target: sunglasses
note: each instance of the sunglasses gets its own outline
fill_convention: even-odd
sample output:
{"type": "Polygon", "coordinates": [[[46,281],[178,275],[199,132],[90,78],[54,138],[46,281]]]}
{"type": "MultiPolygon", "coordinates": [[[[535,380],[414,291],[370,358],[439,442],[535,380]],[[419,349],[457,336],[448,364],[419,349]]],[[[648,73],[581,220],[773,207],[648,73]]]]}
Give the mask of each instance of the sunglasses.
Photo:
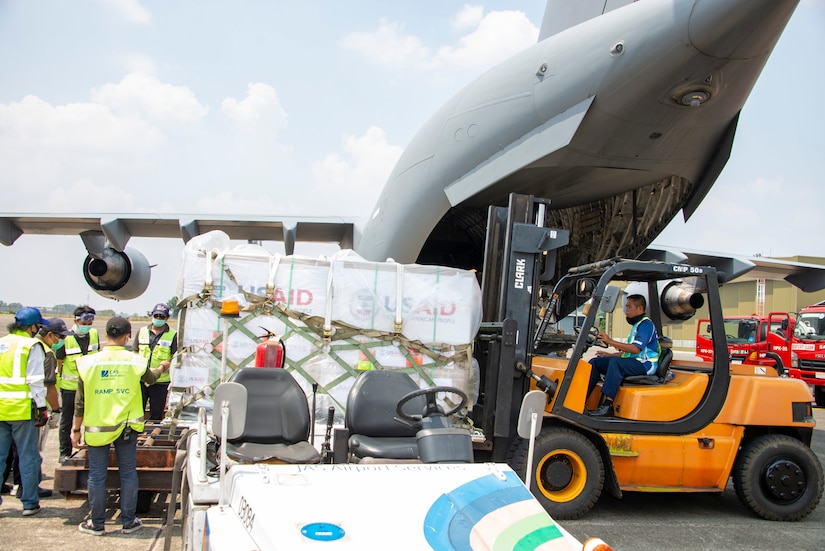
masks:
{"type": "Polygon", "coordinates": [[[86,312],[81,314],[77,316],[75,316],[75,320],[77,321],[81,321],[85,322],[94,321],[95,319],[95,314],[90,313],[86,312]]]}
{"type": "Polygon", "coordinates": [[[152,318],[157,319],[164,320],[168,317],[162,314],[154,314],[152,318]]]}

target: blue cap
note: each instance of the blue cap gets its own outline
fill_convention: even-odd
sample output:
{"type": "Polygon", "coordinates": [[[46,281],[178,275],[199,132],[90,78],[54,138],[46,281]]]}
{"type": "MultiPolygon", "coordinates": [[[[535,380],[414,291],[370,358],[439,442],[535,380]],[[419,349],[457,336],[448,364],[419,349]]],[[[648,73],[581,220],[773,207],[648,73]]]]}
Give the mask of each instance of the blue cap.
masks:
{"type": "Polygon", "coordinates": [[[72,333],[68,330],[66,324],[62,319],[58,318],[50,318],[42,328],[43,332],[57,334],[63,336],[67,336],[72,333]]]}
{"type": "Polygon", "coordinates": [[[164,303],[159,303],[154,306],[152,311],[152,315],[159,314],[163,315],[164,317],[168,318],[170,314],[170,309],[168,305],[164,303]]]}
{"type": "Polygon", "coordinates": [[[39,309],[32,307],[24,307],[16,312],[15,317],[15,322],[19,325],[24,327],[31,326],[36,324],[43,325],[47,323],[43,318],[39,309]]]}

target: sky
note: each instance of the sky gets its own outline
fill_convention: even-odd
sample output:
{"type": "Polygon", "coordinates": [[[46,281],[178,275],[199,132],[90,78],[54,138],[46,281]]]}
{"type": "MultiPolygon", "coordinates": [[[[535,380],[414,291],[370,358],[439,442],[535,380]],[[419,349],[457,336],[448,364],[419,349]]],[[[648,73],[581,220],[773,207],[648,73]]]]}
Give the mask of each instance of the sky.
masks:
{"type": "MultiPolygon", "coordinates": [[[[537,41],[545,0],[463,2],[410,0],[341,2],[329,0],[223,2],[216,0],[0,0],[0,213],[153,213],[169,217],[195,214],[367,216],[403,148],[434,111],[483,71],[537,41]]],[[[656,244],[746,255],[781,256],[825,256],[821,230],[825,201],[825,117],[819,101],[825,86],[825,59],[817,52],[825,25],[825,0],[802,0],[743,109],[730,161],[697,212],[686,224],[679,215],[656,240],[656,244]]],[[[10,247],[0,246],[0,300],[42,306],[70,303],[139,314],[174,296],[183,241],[135,238],[128,242],[154,264],[150,286],[141,298],[118,302],[98,296],[86,286],[81,269],[86,253],[79,236],[54,237],[23,235],[10,247]]],[[[316,254],[298,243],[297,253],[316,254]]],[[[274,242],[270,252],[284,252],[274,242]]]]}

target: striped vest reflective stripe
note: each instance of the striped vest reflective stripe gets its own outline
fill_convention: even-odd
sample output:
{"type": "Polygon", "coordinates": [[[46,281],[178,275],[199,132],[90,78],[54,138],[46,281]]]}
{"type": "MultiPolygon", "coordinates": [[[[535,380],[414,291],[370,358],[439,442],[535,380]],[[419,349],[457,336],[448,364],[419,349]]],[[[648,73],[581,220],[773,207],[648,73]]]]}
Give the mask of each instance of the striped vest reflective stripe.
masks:
{"type": "MultiPolygon", "coordinates": [[[[74,334],[65,337],[64,344],[66,356],[63,360],[61,379],[59,385],[61,389],[71,391],[76,391],[77,387],[78,376],[77,363],[78,359],[83,357],[82,350],[74,334]]],[[[87,354],[92,354],[98,352],[99,348],[99,337],[96,328],[89,331],[89,345],[87,354]]]]}
{"type": "Polygon", "coordinates": [[[142,432],[144,427],[144,418],[140,379],[147,369],[143,358],[121,346],[107,346],[102,352],[80,358],[77,363],[78,371],[84,386],[84,423],[86,432],[84,438],[89,446],[105,446],[116,440],[127,425],[137,432],[142,432]]]}
{"type": "Polygon", "coordinates": [[[38,344],[39,340],[17,333],[13,333],[0,339],[0,421],[18,421],[31,419],[31,394],[29,385],[26,381],[28,356],[32,347],[38,344]]]}

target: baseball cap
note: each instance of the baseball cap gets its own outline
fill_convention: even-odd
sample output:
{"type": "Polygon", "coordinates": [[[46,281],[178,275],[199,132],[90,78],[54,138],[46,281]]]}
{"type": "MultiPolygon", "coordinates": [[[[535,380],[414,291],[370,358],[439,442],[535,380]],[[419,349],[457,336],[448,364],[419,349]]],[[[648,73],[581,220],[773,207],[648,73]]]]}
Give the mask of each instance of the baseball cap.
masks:
{"type": "Polygon", "coordinates": [[[72,333],[68,331],[66,323],[60,318],[52,318],[47,320],[41,329],[41,333],[52,333],[64,336],[68,336],[72,333]]]}
{"type": "Polygon", "coordinates": [[[168,318],[170,314],[170,309],[168,305],[164,303],[159,303],[154,306],[152,311],[152,315],[160,314],[168,318]]]}
{"type": "Polygon", "coordinates": [[[111,337],[119,337],[119,336],[131,334],[131,325],[128,320],[119,316],[110,318],[106,325],[106,334],[111,337]]]}
{"type": "Polygon", "coordinates": [[[39,309],[32,307],[24,307],[16,312],[15,317],[15,322],[19,325],[25,327],[37,324],[41,325],[46,324],[46,320],[43,319],[39,309]]]}

